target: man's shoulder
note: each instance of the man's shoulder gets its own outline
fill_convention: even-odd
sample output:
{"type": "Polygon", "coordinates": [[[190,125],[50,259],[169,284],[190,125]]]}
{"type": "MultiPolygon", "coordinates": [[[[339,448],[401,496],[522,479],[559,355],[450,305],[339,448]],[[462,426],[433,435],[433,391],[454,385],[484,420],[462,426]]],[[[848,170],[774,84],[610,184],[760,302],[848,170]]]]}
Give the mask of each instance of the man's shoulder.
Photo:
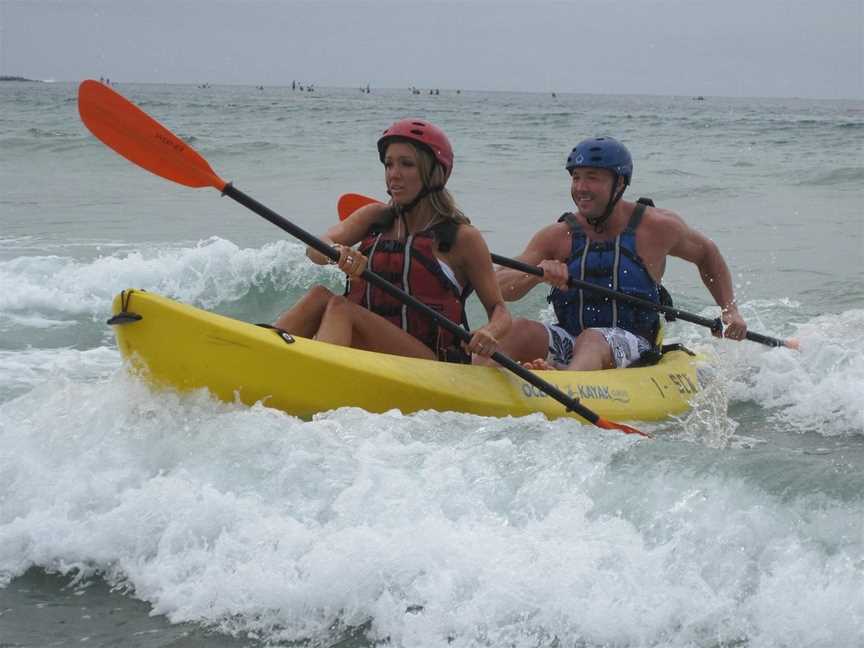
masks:
{"type": "Polygon", "coordinates": [[[651,228],[659,227],[675,229],[685,224],[681,216],[676,212],[670,209],[652,206],[647,206],[642,217],[642,223],[651,228]]]}
{"type": "Polygon", "coordinates": [[[667,254],[687,233],[689,228],[681,217],[675,212],[666,208],[648,207],[645,211],[643,218],[637,233],[638,240],[642,246],[639,253],[646,255],[649,249],[664,250],[667,254]]]}
{"type": "Polygon", "coordinates": [[[569,242],[572,230],[572,226],[568,221],[562,220],[557,222],[549,224],[539,230],[535,236],[538,239],[554,243],[558,243],[563,240],[567,240],[569,242]]]}
{"type": "Polygon", "coordinates": [[[541,259],[558,258],[563,260],[569,255],[571,240],[571,234],[570,227],[564,222],[556,222],[546,225],[535,232],[523,254],[538,255],[541,259]]]}
{"type": "Polygon", "coordinates": [[[570,227],[562,215],[561,220],[559,220],[545,225],[535,232],[535,237],[544,237],[548,236],[553,237],[568,233],[570,231],[570,227]]]}

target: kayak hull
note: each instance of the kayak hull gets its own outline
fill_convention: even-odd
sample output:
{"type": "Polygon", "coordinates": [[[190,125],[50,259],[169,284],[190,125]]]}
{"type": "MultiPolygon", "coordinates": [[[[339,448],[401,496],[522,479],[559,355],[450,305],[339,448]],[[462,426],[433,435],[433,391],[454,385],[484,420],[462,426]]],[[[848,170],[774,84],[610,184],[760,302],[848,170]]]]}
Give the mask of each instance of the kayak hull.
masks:
{"type": "MultiPolygon", "coordinates": [[[[128,289],[114,299],[113,313],[136,315],[113,319],[119,349],[128,363],[154,385],[184,391],[206,388],[224,402],[261,403],[303,418],[340,407],[356,407],[379,413],[396,408],[406,413],[424,410],[453,411],[488,416],[521,416],[539,412],[550,418],[579,416],[565,411],[564,406],[505,369],[460,365],[357,350],[295,336],[283,336],[277,331],[211,313],[149,292],[128,289]]],[[[670,351],[657,365],[630,369],[586,372],[542,371],[536,373],[607,420],[656,421],[688,410],[691,398],[699,391],[698,358],[684,351],[670,351]]]]}

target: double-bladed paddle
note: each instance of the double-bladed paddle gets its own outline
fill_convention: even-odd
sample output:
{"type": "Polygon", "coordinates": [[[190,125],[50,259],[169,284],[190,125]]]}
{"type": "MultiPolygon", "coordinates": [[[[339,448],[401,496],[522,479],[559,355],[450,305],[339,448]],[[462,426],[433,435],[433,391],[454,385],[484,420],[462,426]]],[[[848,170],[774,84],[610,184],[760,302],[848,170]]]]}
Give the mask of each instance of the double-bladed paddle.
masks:
{"type": "MultiPolygon", "coordinates": [[[[333,248],[255,200],[218,176],[203,157],[182,140],[124,97],[104,84],[87,79],[79,87],[78,103],[81,119],[94,135],[110,148],[135,164],[161,177],[192,188],[212,187],[250,209],[334,261],[339,260],[339,253],[333,248]]],[[[588,408],[504,355],[497,352],[491,356],[495,361],[596,426],[644,436],[651,436],[632,427],[602,418],[588,408]]],[[[469,341],[472,334],[368,269],[362,275],[364,279],[409,306],[422,312],[462,341],[469,341]]]]}
{"type": "MultiPolygon", "coordinates": [[[[659,304],[571,277],[567,280],[569,286],[594,292],[620,301],[624,301],[665,314],[669,320],[679,319],[707,327],[714,332],[722,335],[723,325],[722,318],[710,319],[669,306],[659,304]]],[[[374,198],[354,193],[340,195],[337,206],[340,219],[344,220],[358,209],[366,205],[381,202],[374,198]]],[[[539,267],[496,254],[491,254],[492,261],[499,265],[537,276],[542,277],[545,272],[539,267]]],[[[799,341],[794,338],[784,340],[749,331],[744,336],[749,340],[772,347],[784,347],[799,350],[799,341]]]]}

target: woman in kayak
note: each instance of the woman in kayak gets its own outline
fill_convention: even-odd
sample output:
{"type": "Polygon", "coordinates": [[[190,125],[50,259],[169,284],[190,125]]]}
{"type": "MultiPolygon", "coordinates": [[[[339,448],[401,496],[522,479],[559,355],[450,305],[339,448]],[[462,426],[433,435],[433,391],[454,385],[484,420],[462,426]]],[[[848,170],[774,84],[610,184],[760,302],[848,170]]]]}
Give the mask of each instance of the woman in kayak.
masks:
{"type": "MultiPolygon", "coordinates": [[[[453,150],[443,131],[423,120],[403,119],[386,129],[378,141],[379,156],[385,168],[385,180],[390,204],[368,204],[328,230],[322,238],[340,251],[338,266],[349,277],[345,293],[339,296],[318,284],[277,320],[275,326],[290,333],[338,345],[404,356],[469,363],[471,353],[487,357],[498,349],[498,340],[509,331],[511,319],[498,287],[487,246],[480,232],[470,224],[445,186],[453,167],[453,150]],[[367,268],[466,329],[465,300],[474,289],[487,312],[489,323],[473,332],[469,342],[463,343],[428,317],[365,281],[360,275],[367,268]]],[[[328,257],[309,247],[306,255],[320,266],[331,262],[328,257]]]]}

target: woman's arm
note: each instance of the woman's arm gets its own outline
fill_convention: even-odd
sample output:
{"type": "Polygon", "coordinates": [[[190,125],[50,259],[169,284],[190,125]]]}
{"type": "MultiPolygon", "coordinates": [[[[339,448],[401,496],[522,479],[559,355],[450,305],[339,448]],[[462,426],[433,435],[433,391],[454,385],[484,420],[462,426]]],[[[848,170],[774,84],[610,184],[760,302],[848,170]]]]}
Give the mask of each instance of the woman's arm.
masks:
{"type": "Polygon", "coordinates": [[[489,250],[480,232],[471,225],[461,225],[459,229],[453,250],[455,254],[451,256],[455,266],[459,267],[476,292],[487,313],[488,323],[473,332],[471,340],[465,346],[467,351],[487,357],[497,350],[500,339],[509,331],[511,324],[511,317],[502,297],[491,261],[489,250]]]}
{"type": "MultiPolygon", "coordinates": [[[[372,224],[382,218],[389,206],[376,203],[367,205],[357,210],[346,219],[332,226],[321,236],[321,240],[330,245],[343,246],[352,246],[362,240],[372,224]]],[[[307,247],[306,254],[308,258],[318,265],[325,265],[331,262],[329,258],[312,247],[307,247]]]]}

